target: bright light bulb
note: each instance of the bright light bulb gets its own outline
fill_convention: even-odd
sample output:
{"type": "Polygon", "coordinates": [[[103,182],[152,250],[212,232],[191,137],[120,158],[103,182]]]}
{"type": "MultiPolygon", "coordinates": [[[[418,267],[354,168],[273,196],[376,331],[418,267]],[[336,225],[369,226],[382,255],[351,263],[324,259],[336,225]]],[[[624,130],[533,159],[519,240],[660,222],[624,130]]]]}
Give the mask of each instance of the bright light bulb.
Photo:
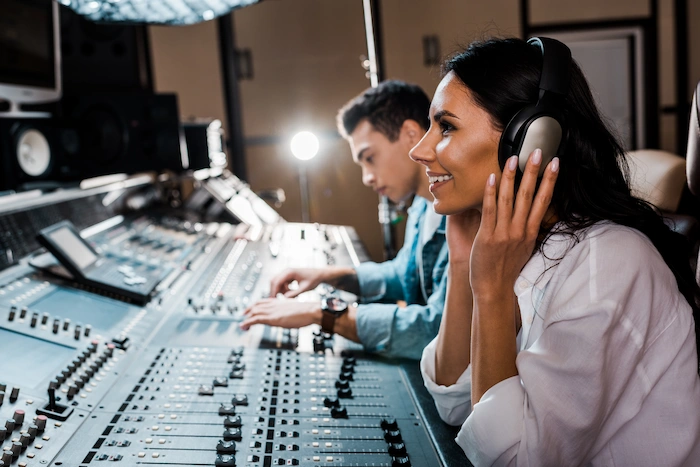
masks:
{"type": "Polygon", "coordinates": [[[317,137],[312,133],[308,131],[303,131],[296,134],[291,141],[291,152],[298,160],[310,160],[318,153],[319,147],[319,142],[317,137]]]}

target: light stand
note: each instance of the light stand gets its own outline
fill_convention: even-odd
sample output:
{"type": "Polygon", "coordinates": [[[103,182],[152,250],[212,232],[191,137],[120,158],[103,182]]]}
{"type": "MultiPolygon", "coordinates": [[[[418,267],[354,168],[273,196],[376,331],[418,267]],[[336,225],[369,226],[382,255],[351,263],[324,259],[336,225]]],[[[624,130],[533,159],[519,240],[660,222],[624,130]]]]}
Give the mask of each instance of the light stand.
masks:
{"type": "Polygon", "coordinates": [[[290,145],[292,154],[300,161],[298,165],[299,173],[299,178],[301,198],[302,222],[306,223],[310,223],[309,214],[309,193],[306,162],[314,158],[319,151],[319,142],[317,137],[312,133],[308,131],[303,131],[296,134],[292,139],[290,145]]]}

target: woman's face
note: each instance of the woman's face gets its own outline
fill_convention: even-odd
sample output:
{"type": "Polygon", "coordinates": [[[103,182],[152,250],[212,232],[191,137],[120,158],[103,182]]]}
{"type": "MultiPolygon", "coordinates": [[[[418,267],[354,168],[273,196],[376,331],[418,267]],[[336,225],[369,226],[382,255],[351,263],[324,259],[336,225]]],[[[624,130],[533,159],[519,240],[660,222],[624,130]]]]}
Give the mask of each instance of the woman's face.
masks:
{"type": "Polygon", "coordinates": [[[473,101],[471,92],[454,73],[450,72],[443,78],[436,91],[430,107],[430,128],[421,140],[410,152],[410,157],[415,161],[425,166],[430,183],[430,191],[434,198],[434,208],[437,213],[445,215],[453,214],[469,209],[481,209],[484,190],[488,176],[492,173],[496,174],[498,184],[501,172],[498,160],[498,148],[501,132],[493,127],[490,115],[473,101]]]}

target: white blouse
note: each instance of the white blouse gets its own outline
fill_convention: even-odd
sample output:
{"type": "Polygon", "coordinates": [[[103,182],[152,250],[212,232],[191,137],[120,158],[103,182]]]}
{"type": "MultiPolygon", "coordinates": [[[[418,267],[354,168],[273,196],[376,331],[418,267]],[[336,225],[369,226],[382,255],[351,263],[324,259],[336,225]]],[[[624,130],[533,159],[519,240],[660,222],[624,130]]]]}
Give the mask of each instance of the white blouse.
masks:
{"type": "Polygon", "coordinates": [[[471,412],[471,367],[467,368],[454,385],[442,386],[435,384],[435,339],[423,351],[421,367],[426,387],[434,398],[440,417],[449,424],[463,426],[455,439],[475,466],[505,465],[532,466],[700,466],[700,384],[692,310],[678,289],[674,276],[648,238],[636,230],[609,223],[600,223],[581,233],[573,248],[570,237],[555,233],[544,246],[544,255],[537,253],[525,266],[514,287],[522,319],[516,363],[519,374],[491,386],[471,412]]]}

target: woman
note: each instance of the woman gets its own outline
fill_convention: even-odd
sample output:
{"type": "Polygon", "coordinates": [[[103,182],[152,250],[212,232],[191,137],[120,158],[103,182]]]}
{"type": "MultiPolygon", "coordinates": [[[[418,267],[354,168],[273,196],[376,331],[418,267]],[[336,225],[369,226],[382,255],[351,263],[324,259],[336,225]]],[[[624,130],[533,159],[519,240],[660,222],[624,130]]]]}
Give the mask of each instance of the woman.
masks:
{"type": "Polygon", "coordinates": [[[560,158],[549,161],[538,181],[543,154],[536,149],[519,170],[517,156],[499,164],[498,153],[502,131],[519,110],[539,101],[543,50],[516,38],[475,43],[445,64],[446,73],[435,94],[430,111],[431,127],[410,156],[427,167],[436,212],[448,215],[447,239],[450,253],[448,292],[439,334],[424,351],[421,363],[424,380],[445,422],[462,426],[456,440],[474,465],[593,466],[651,466],[700,465],[700,394],[696,334],[698,291],[681,238],[669,230],[652,207],[629,194],[622,148],[603,122],[580,68],[571,60],[569,89],[559,103],[566,130],[560,158]]]}

